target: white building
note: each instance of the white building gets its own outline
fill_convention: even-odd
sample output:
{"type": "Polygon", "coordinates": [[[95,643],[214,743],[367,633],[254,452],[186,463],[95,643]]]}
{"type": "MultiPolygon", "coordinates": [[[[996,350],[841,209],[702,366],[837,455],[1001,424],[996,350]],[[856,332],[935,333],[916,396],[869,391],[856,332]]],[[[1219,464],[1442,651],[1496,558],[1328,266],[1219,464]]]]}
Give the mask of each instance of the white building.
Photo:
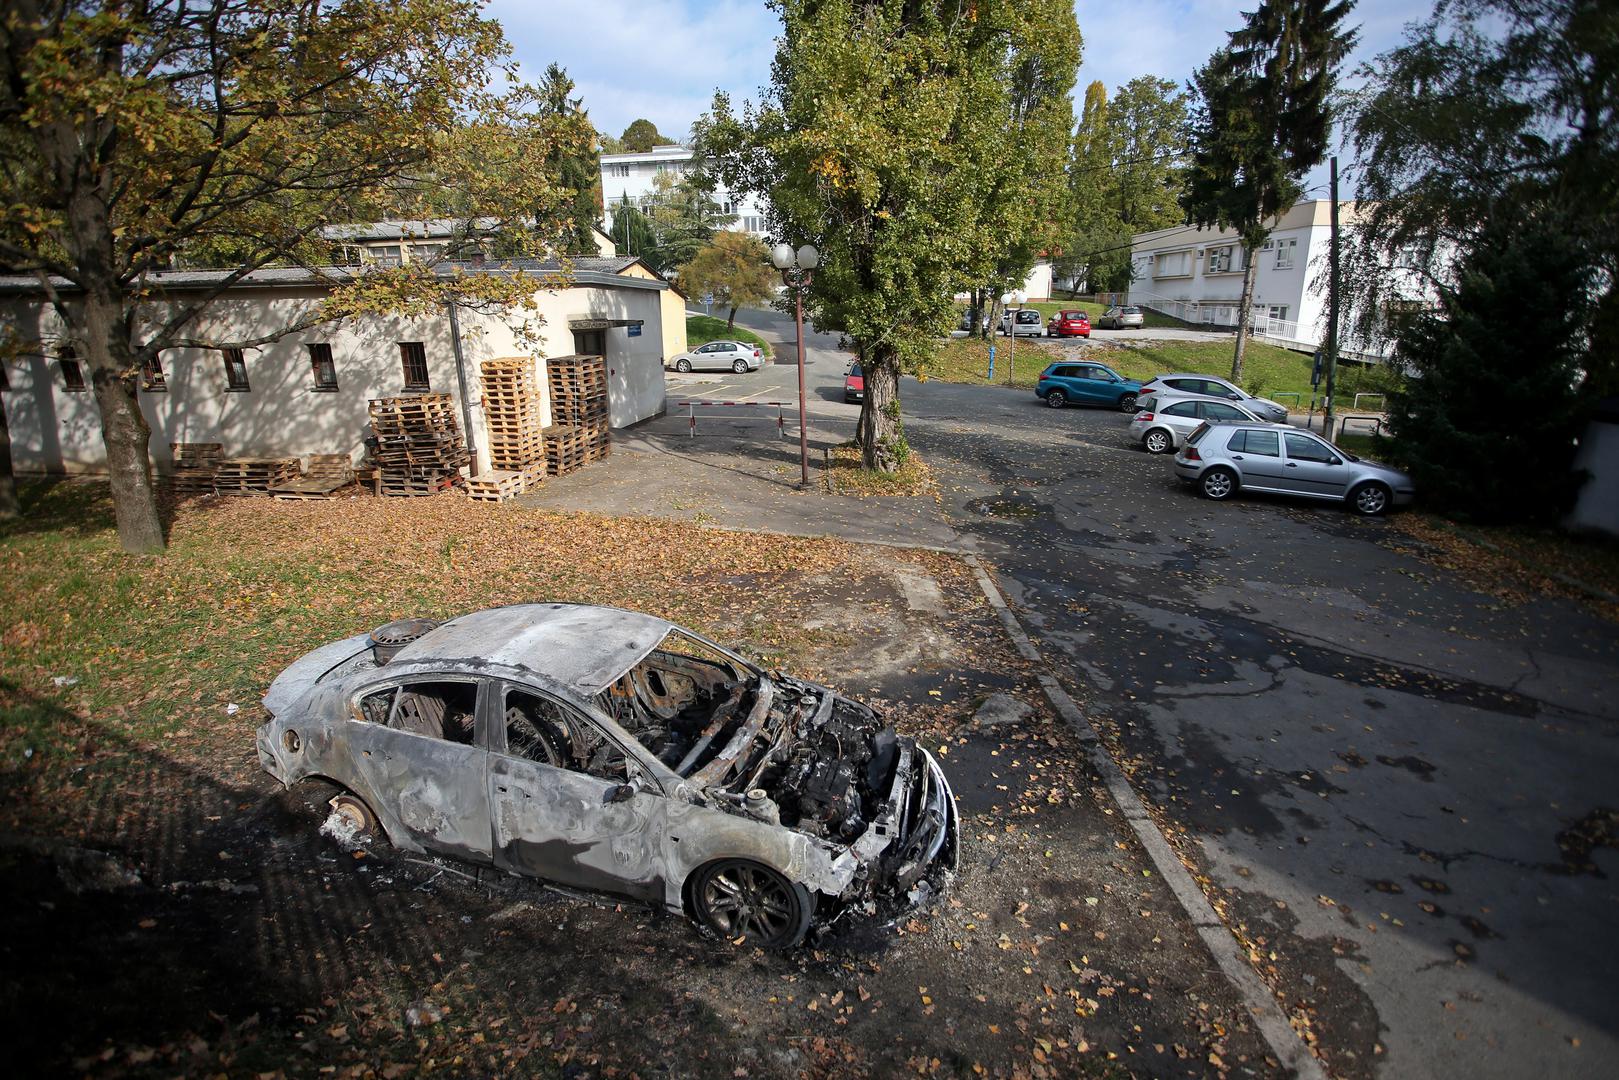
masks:
{"type": "MultiPolygon", "coordinates": [[[[668,174],[677,181],[695,170],[694,155],[689,148],[673,145],[656,147],[645,153],[601,154],[600,159],[604,212],[604,227],[611,229],[611,211],[627,198],[632,205],[644,211],[655,201],[657,193],[656,182],[658,176],[668,174]]],[[[752,196],[734,196],[717,187],[713,196],[725,214],[734,216],[735,220],[730,227],[762,238],[766,236],[766,213],[752,196]]]]}
{"type": "MultiPolygon", "coordinates": [[[[178,349],[162,352],[157,370],[144,373],[138,401],[151,431],[150,454],[160,472],[172,464],[169,443],[221,443],[227,456],[296,456],[343,453],[357,459],[368,428],[368,400],[417,392],[449,393],[455,400],[480,471],[489,467],[479,365],[484,360],[518,356],[604,355],[608,369],[611,426],[625,427],[665,409],[663,365],[675,327],[664,326],[671,306],[676,313],[679,351],[685,347],[684,302],[663,279],[630,258],[579,257],[571,261],[572,281],[565,287],[535,289],[536,311],[493,314],[462,307],[422,316],[363,317],[313,326],[263,346],[241,350],[178,349]],[[518,340],[522,320],[541,321],[534,344],[518,340]]],[[[20,473],[99,472],[106,468],[100,421],[85,365],[35,278],[0,277],[0,316],[30,347],[4,365],[3,394],[15,468],[20,473]]],[[[361,271],[332,268],[326,281],[305,269],[281,268],[254,271],[211,303],[187,336],[222,341],[251,339],[293,326],[328,295],[331,282],[361,271]]],[[[142,324],[216,286],[227,270],[197,270],[156,273],[145,282],[155,295],[141,315],[142,324]]],[[[559,263],[528,262],[509,265],[442,265],[438,272],[555,274],[559,263]]],[[[541,370],[542,419],[550,424],[550,402],[541,370]]]]}
{"type": "MultiPolygon", "coordinates": [[[[371,223],[327,226],[321,230],[322,239],[341,245],[342,264],[351,266],[368,265],[396,266],[411,262],[438,262],[448,257],[463,258],[469,253],[451,249],[455,244],[465,247],[469,223],[460,219],[425,219],[421,220],[388,220],[371,223]]],[[[600,229],[593,229],[594,254],[612,257],[615,251],[611,237],[600,229]]],[[[491,218],[477,218],[470,222],[471,229],[483,235],[496,228],[498,222],[491,218]]]]}
{"type": "MultiPolygon", "coordinates": [[[[1245,268],[1243,247],[1234,231],[1177,227],[1133,236],[1130,302],[1197,324],[1236,327],[1245,268]]],[[[1257,263],[1252,310],[1255,335],[1282,345],[1313,350],[1326,336],[1327,304],[1326,289],[1315,287],[1328,258],[1331,202],[1316,200],[1297,203],[1278,219],[1269,239],[1254,253],[1257,263]]],[[[1352,223],[1354,203],[1340,203],[1340,222],[1345,228],[1352,223]]]]}

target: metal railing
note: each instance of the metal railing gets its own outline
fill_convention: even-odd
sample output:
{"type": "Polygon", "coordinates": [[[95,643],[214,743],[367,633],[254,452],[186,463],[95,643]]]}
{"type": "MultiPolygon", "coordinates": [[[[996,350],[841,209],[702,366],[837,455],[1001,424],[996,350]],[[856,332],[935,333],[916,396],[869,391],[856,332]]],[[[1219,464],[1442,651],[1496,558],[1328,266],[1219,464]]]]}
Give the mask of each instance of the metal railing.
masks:
{"type": "Polygon", "coordinates": [[[715,401],[704,399],[689,399],[674,403],[675,408],[685,407],[688,411],[688,435],[695,438],[698,434],[698,418],[705,417],[716,419],[721,416],[732,416],[745,422],[768,423],[772,421],[772,417],[724,412],[698,412],[698,407],[729,410],[750,407],[776,408],[777,414],[774,421],[780,438],[787,438],[785,423],[787,409],[797,410],[798,401],[715,401]]]}
{"type": "Polygon", "coordinates": [[[1354,396],[1352,407],[1356,409],[1361,408],[1361,398],[1375,397],[1379,399],[1380,404],[1380,408],[1386,408],[1386,395],[1379,392],[1357,392],[1354,396]]]}
{"type": "Polygon", "coordinates": [[[1370,427],[1368,434],[1377,435],[1383,434],[1384,418],[1379,415],[1345,415],[1338,417],[1337,434],[1328,438],[1338,438],[1344,435],[1349,424],[1353,422],[1369,423],[1370,427]]]}

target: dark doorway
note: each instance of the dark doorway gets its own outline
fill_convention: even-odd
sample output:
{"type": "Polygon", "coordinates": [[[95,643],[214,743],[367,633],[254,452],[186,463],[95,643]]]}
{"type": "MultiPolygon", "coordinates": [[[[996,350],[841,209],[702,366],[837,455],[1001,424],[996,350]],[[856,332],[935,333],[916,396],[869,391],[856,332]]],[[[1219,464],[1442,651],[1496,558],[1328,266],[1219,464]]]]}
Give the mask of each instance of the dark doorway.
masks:
{"type": "Polygon", "coordinates": [[[605,356],[605,330],[595,330],[574,331],[575,353],[581,355],[605,356]]]}

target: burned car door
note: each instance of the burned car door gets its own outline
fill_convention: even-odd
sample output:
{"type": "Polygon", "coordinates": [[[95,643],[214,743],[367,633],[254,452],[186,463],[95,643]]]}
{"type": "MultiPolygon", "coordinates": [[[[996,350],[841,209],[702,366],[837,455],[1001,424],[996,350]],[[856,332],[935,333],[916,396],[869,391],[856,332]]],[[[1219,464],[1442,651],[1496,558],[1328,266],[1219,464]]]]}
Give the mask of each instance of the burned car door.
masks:
{"type": "Polygon", "coordinates": [[[503,684],[490,733],[489,798],[493,812],[494,862],[510,871],[580,888],[616,893],[661,904],[665,900],[663,838],[666,828],[666,800],[633,756],[599,726],[576,709],[552,697],[515,684],[503,684]]]}
{"type": "Polygon", "coordinates": [[[486,692],[486,680],[463,676],[426,675],[359,691],[354,701],[348,731],[354,761],[369,791],[359,792],[387,826],[391,837],[399,834],[421,848],[484,862],[489,861],[491,829],[487,782],[488,753],[479,734],[480,696],[486,692]]]}

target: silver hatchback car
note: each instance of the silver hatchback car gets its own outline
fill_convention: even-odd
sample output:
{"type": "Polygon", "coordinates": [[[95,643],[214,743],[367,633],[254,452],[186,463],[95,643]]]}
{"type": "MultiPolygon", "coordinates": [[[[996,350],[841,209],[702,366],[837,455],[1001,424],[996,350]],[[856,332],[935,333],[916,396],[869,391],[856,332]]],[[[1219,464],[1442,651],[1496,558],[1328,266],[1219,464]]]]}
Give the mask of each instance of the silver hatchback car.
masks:
{"type": "Polygon", "coordinates": [[[1177,479],[1196,486],[1203,496],[1222,502],[1242,489],[1344,502],[1357,513],[1370,516],[1384,513],[1392,506],[1409,505],[1415,493],[1412,478],[1393,468],[1351,455],[1314,434],[1269,424],[1215,422],[1202,425],[1189,436],[1173,462],[1177,479]]]}
{"type": "Polygon", "coordinates": [[[1144,310],[1138,306],[1122,306],[1116,305],[1106,309],[1096,322],[1098,328],[1111,329],[1144,328],[1144,310]]]}
{"type": "Polygon", "coordinates": [[[1129,428],[1133,440],[1140,442],[1149,453],[1160,454],[1173,450],[1206,420],[1241,422],[1263,422],[1263,418],[1235,403],[1211,400],[1205,397],[1162,392],[1155,396],[1155,406],[1135,412],[1129,428]]]}

